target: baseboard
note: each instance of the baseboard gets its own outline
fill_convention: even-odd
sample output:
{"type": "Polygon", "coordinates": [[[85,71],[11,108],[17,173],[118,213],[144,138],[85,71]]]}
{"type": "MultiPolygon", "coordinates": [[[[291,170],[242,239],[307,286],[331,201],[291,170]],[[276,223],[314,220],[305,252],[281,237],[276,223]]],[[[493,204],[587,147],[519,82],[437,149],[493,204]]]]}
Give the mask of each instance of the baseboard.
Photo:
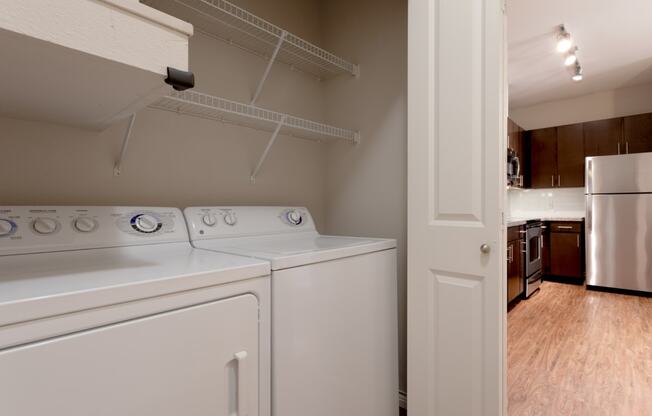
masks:
{"type": "Polygon", "coordinates": [[[403,391],[399,390],[399,406],[402,408],[407,410],[407,393],[403,391]]]}

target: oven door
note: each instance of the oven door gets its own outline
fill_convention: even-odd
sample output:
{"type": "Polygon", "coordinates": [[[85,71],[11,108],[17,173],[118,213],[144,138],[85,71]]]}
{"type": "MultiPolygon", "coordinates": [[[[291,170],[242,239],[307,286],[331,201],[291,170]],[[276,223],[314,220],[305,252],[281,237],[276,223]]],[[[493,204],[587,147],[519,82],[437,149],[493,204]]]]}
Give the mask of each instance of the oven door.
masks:
{"type": "Polygon", "coordinates": [[[525,261],[526,275],[528,277],[542,269],[542,249],[543,245],[542,234],[542,227],[533,227],[526,230],[526,257],[525,261]]]}

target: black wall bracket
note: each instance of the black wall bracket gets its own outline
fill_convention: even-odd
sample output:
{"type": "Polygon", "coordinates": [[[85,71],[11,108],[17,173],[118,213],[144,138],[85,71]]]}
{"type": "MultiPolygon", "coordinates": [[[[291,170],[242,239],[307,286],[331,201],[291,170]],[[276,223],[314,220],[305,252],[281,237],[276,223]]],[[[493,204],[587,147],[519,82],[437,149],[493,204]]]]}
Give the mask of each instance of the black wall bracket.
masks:
{"type": "Polygon", "coordinates": [[[176,90],[179,91],[183,91],[187,89],[193,88],[195,84],[194,74],[190,71],[184,71],[176,69],[171,67],[167,67],[167,77],[164,82],[170,85],[176,90]]]}

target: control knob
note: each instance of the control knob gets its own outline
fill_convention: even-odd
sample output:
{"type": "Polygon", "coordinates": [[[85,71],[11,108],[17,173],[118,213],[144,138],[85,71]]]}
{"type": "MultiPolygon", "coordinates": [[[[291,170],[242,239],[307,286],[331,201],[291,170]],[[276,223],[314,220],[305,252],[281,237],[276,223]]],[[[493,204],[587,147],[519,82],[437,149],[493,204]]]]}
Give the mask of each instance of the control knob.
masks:
{"type": "Polygon", "coordinates": [[[298,211],[293,209],[287,211],[286,216],[287,221],[292,225],[300,225],[303,221],[302,214],[298,211]]]}
{"type": "Polygon", "coordinates": [[[16,224],[12,221],[5,219],[0,219],[0,237],[8,236],[14,233],[16,229],[16,224]]]}
{"type": "Polygon", "coordinates": [[[33,221],[32,226],[33,230],[42,235],[48,235],[54,233],[58,228],[58,222],[52,218],[44,217],[38,217],[33,221]]]}
{"type": "Polygon", "coordinates": [[[234,212],[228,212],[226,213],[225,213],[223,218],[225,223],[230,226],[234,226],[237,222],[237,218],[234,212]]]}
{"type": "Polygon", "coordinates": [[[138,214],[131,219],[131,224],[134,229],[139,232],[144,233],[153,233],[157,231],[162,227],[162,223],[154,216],[150,214],[138,214]]]}
{"type": "Polygon", "coordinates": [[[94,231],[97,227],[97,222],[93,218],[85,217],[80,217],[74,220],[74,226],[75,229],[80,232],[87,233],[94,231]]]}
{"type": "Polygon", "coordinates": [[[212,227],[216,225],[217,221],[215,216],[211,214],[207,214],[202,217],[202,222],[207,226],[208,226],[212,227]]]}

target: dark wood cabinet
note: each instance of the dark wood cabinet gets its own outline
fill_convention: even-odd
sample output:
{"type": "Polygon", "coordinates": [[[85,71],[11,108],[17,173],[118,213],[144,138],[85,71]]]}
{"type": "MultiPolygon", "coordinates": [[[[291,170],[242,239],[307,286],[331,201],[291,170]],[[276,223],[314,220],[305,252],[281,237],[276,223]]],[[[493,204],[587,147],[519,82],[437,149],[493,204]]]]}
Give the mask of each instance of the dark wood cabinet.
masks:
{"type": "Polygon", "coordinates": [[[621,144],[621,152],[626,153],[635,153],[652,152],[652,114],[650,113],[623,117],[623,136],[624,148],[623,150],[621,144]]]}
{"type": "Polygon", "coordinates": [[[524,267],[521,249],[521,243],[523,240],[521,233],[522,227],[509,227],[508,232],[507,259],[507,300],[509,304],[520,296],[524,290],[524,267]]]}
{"type": "Polygon", "coordinates": [[[554,187],[557,179],[557,130],[555,126],[550,128],[538,129],[530,131],[528,137],[530,150],[529,166],[530,170],[529,181],[529,186],[533,188],[547,188],[554,187]]]}
{"type": "Polygon", "coordinates": [[[585,166],[583,124],[577,124],[561,126],[557,128],[557,187],[584,187],[584,164],[585,166]]]}
{"type": "Polygon", "coordinates": [[[549,250],[550,264],[548,274],[553,276],[580,279],[584,278],[584,251],[583,244],[582,223],[577,222],[553,223],[549,224],[549,250]]]}
{"type": "Polygon", "coordinates": [[[584,143],[584,152],[585,156],[595,156],[614,155],[626,152],[622,143],[623,129],[623,118],[614,118],[610,119],[600,120],[583,123],[584,143]]]}

